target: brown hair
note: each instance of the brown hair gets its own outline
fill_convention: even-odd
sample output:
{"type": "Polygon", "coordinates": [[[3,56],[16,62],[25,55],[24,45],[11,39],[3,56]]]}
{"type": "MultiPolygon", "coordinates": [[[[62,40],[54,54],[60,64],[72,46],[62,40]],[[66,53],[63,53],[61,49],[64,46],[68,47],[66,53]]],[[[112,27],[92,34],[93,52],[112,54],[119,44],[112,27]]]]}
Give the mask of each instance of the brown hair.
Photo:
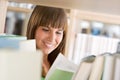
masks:
{"type": "Polygon", "coordinates": [[[56,58],[59,53],[62,52],[60,53],[64,54],[65,47],[66,37],[67,25],[68,27],[67,22],[67,17],[64,10],[60,8],[49,7],[41,6],[36,6],[33,11],[29,20],[27,28],[27,39],[34,39],[35,35],[35,32],[38,27],[42,26],[46,27],[50,25],[51,27],[56,28],[62,28],[64,30],[63,34],[63,38],[61,42],[57,48],[51,52],[48,56],[48,60],[50,63],[51,66],[52,64],[56,58]]]}

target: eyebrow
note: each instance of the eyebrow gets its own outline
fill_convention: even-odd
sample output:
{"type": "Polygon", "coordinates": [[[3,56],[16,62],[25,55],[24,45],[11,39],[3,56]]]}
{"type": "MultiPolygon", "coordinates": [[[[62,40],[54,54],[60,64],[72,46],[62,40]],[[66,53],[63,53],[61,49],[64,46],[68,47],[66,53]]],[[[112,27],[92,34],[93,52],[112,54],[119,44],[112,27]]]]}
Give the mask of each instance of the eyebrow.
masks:
{"type": "Polygon", "coordinates": [[[58,31],[63,31],[63,29],[58,29],[58,31]]]}
{"type": "Polygon", "coordinates": [[[60,28],[56,28],[49,26],[43,26],[41,27],[45,28],[52,29],[50,28],[58,29],[58,31],[64,31],[64,29],[60,28]]]}
{"type": "Polygon", "coordinates": [[[45,26],[50,29],[52,28],[57,29],[59,30],[57,31],[63,31],[63,29],[61,28],[56,28],[48,26],[45,26]]]}

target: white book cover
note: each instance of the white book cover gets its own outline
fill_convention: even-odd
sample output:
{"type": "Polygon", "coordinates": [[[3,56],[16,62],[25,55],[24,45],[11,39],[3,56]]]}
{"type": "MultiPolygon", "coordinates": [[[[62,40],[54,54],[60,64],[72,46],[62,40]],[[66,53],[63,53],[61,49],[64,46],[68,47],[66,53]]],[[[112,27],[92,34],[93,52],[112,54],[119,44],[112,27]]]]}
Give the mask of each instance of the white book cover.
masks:
{"type": "Polygon", "coordinates": [[[80,42],[81,46],[79,54],[79,58],[80,56],[79,61],[79,65],[81,60],[82,59],[87,56],[87,46],[88,42],[87,44],[88,39],[88,35],[87,34],[83,34],[81,35],[82,39],[82,40],[81,44],[80,42]]]}
{"type": "Polygon", "coordinates": [[[87,56],[91,55],[91,50],[92,40],[92,36],[90,35],[88,35],[86,44],[87,44],[86,50],[86,54],[87,56]]]}
{"type": "Polygon", "coordinates": [[[112,38],[107,38],[107,44],[108,42],[107,47],[106,53],[107,52],[111,52],[112,54],[112,42],[115,40],[112,38]]]}
{"type": "Polygon", "coordinates": [[[92,36],[92,41],[91,48],[91,52],[90,50],[91,55],[98,55],[99,53],[99,47],[101,40],[100,42],[100,37],[96,36],[92,36]]]}
{"type": "Polygon", "coordinates": [[[82,59],[82,60],[76,73],[77,74],[75,74],[73,79],[76,80],[88,80],[89,77],[91,72],[93,63],[95,59],[95,56],[93,55],[89,56],[88,56],[82,59]]]}
{"type": "Polygon", "coordinates": [[[103,71],[104,60],[104,56],[103,56],[99,55],[101,56],[96,56],[95,61],[94,60],[91,72],[89,79],[90,80],[101,80],[102,75],[103,71]]]}
{"type": "Polygon", "coordinates": [[[114,54],[116,55],[115,58],[115,67],[114,76],[114,80],[120,80],[120,54],[118,53],[114,54]]]}
{"type": "Polygon", "coordinates": [[[107,52],[107,46],[108,42],[107,44],[107,38],[105,37],[101,37],[101,41],[100,48],[100,53],[103,53],[107,52]]]}
{"type": "Polygon", "coordinates": [[[21,50],[28,51],[36,51],[36,40],[34,39],[29,39],[31,40],[26,40],[20,41],[19,46],[20,51],[21,50]]]}
{"type": "Polygon", "coordinates": [[[120,53],[120,40],[117,45],[117,51],[115,52],[120,53]]]}
{"type": "Polygon", "coordinates": [[[120,39],[112,39],[112,44],[111,49],[111,53],[113,53],[117,52],[118,44],[120,41],[120,39]]]}
{"type": "Polygon", "coordinates": [[[115,61],[115,57],[109,54],[110,55],[107,55],[105,56],[104,67],[103,73],[102,80],[115,80],[113,79],[114,73],[114,69],[115,61]]]}
{"type": "Polygon", "coordinates": [[[79,62],[80,60],[80,53],[82,45],[82,34],[78,33],[79,34],[76,34],[74,47],[73,56],[73,61],[77,64],[81,63],[79,62]]]}
{"type": "Polygon", "coordinates": [[[40,80],[41,78],[41,69],[42,57],[42,53],[41,51],[33,52],[29,52],[21,51],[23,52],[10,50],[3,49],[5,50],[0,50],[0,80],[40,80]]]}

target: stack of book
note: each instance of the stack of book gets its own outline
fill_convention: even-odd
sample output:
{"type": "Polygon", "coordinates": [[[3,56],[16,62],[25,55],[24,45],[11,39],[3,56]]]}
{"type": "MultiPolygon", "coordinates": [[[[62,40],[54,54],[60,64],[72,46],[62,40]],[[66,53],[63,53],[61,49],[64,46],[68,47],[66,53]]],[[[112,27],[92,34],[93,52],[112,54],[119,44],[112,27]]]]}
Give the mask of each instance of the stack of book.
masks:
{"type": "Polygon", "coordinates": [[[28,40],[27,40],[25,36],[21,36],[9,34],[0,34],[0,80],[39,80],[41,79],[42,59],[43,54],[42,53],[40,50],[36,50],[36,43],[34,39],[28,40]]]}
{"type": "Polygon", "coordinates": [[[76,73],[73,78],[73,80],[120,80],[120,75],[119,77],[120,71],[120,54],[118,53],[110,54],[112,53],[106,53],[104,54],[103,54],[95,56],[90,56],[82,59],[82,60],[76,73]]]}

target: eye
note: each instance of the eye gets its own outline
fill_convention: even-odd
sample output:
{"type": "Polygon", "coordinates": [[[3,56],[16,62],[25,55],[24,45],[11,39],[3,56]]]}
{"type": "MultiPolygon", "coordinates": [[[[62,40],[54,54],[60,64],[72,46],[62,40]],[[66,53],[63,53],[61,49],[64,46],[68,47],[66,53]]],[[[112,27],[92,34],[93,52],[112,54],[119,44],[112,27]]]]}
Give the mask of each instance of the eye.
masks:
{"type": "Polygon", "coordinates": [[[57,31],[56,34],[60,34],[59,35],[63,34],[63,31],[57,31]]]}
{"type": "Polygon", "coordinates": [[[42,28],[43,31],[48,32],[50,30],[47,28],[42,28]]]}

